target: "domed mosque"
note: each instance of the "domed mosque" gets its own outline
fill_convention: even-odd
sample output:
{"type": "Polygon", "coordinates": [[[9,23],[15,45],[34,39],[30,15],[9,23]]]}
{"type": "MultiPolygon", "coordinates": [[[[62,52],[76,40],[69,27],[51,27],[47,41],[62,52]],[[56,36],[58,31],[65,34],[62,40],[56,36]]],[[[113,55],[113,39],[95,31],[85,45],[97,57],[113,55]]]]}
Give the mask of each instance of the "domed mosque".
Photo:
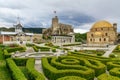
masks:
{"type": "Polygon", "coordinates": [[[111,44],[115,44],[117,40],[117,24],[116,23],[112,24],[110,22],[106,21],[99,21],[95,23],[87,34],[87,44],[91,45],[95,45],[94,44],[99,46],[100,45],[105,45],[108,44],[106,45],[111,44]]]}

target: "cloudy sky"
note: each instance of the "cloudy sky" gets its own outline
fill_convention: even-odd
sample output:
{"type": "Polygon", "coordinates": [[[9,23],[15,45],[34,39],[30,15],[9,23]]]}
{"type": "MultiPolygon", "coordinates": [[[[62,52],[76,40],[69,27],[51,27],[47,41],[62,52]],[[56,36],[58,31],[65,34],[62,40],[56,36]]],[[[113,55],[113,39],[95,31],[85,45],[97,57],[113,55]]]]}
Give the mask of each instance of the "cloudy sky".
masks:
{"type": "Polygon", "coordinates": [[[51,18],[55,16],[54,11],[58,12],[55,14],[59,17],[59,21],[62,23],[71,24],[73,27],[75,32],[81,32],[81,33],[89,31],[89,30],[93,24],[97,21],[102,20],[106,20],[112,23],[116,22],[118,25],[118,31],[120,32],[119,24],[120,22],[120,9],[119,11],[120,4],[120,0],[0,0],[0,27],[12,27],[13,24],[16,24],[17,18],[19,15],[21,23],[25,26],[23,27],[43,27],[45,28],[50,27],[51,23],[51,18]]]}

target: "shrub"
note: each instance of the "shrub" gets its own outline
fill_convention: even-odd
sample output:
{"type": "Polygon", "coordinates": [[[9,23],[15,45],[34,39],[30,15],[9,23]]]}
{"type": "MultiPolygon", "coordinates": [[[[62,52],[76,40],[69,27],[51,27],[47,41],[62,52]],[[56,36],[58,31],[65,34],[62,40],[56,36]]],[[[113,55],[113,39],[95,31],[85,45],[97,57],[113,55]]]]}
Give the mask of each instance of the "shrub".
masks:
{"type": "Polygon", "coordinates": [[[115,54],[110,54],[109,57],[111,58],[115,58],[116,57],[115,54]]]}
{"type": "Polygon", "coordinates": [[[62,46],[71,46],[82,45],[79,43],[76,43],[72,44],[65,44],[62,46]]]}
{"type": "MultiPolygon", "coordinates": [[[[70,67],[74,66],[75,68],[75,65],[79,65],[79,64],[83,66],[87,66],[89,68],[93,69],[95,72],[95,76],[97,76],[103,73],[105,73],[106,69],[106,66],[102,63],[99,61],[91,59],[86,60],[84,59],[72,56],[61,56],[61,58],[60,56],[58,60],[55,61],[59,62],[58,61],[62,63],[63,63],[64,60],[73,60],[71,61],[67,61],[66,65],[67,64],[69,63],[70,65],[71,63],[70,67]]],[[[52,61],[51,62],[52,64],[52,61]]],[[[65,63],[65,62],[64,61],[64,63],[65,63]]],[[[76,66],[76,68],[77,68],[77,67],[76,66]]]]}
{"type": "Polygon", "coordinates": [[[94,69],[95,73],[95,76],[99,76],[101,74],[106,72],[106,66],[102,63],[100,61],[89,59],[88,61],[90,62],[86,62],[85,65],[90,68],[94,69]]]}
{"type": "Polygon", "coordinates": [[[33,46],[34,51],[38,52],[40,48],[40,51],[50,51],[50,48],[46,47],[33,46]]]}
{"type": "Polygon", "coordinates": [[[104,74],[106,73],[100,75],[100,77],[99,75],[97,79],[100,80],[120,80],[120,78],[113,76],[112,76],[108,74],[104,74]]]}
{"type": "Polygon", "coordinates": [[[86,80],[86,79],[76,76],[66,76],[64,77],[56,79],[58,80],[86,80]]]}
{"type": "Polygon", "coordinates": [[[55,68],[49,63],[51,59],[51,58],[46,59],[48,58],[42,58],[42,65],[44,73],[46,76],[47,77],[49,78],[47,79],[54,80],[55,80],[62,77],[67,76],[80,76],[87,79],[88,80],[93,80],[94,76],[94,71],[90,69],[86,68],[88,67],[82,67],[82,65],[79,69],[78,71],[78,69],[76,70],[75,68],[71,69],[69,67],[65,66],[62,67],[61,65],[61,69],[59,68],[60,69],[55,68]],[[65,67],[67,68],[62,68],[65,67]]]}
{"type": "MultiPolygon", "coordinates": [[[[67,55],[78,57],[82,57],[87,59],[91,59],[98,60],[105,64],[109,61],[116,61],[114,58],[114,60],[109,58],[98,56],[94,56],[89,54],[85,54],[78,52],[69,52],[69,54],[67,55]]],[[[118,60],[118,59],[117,58],[117,60],[118,60]]],[[[120,61],[120,60],[119,59],[119,61],[120,61]]]]}
{"type": "Polygon", "coordinates": [[[17,66],[26,66],[27,58],[15,58],[13,59],[17,66]]]}
{"type": "Polygon", "coordinates": [[[33,80],[45,80],[45,79],[44,75],[40,73],[36,70],[34,69],[35,59],[33,58],[31,58],[27,60],[26,68],[27,68],[29,75],[30,79],[33,80]]]}
{"type": "Polygon", "coordinates": [[[97,56],[101,56],[105,53],[98,52],[97,55],[97,56]]]}
{"type": "Polygon", "coordinates": [[[11,56],[12,51],[13,52],[20,51],[25,51],[27,49],[24,47],[16,47],[12,48],[8,48],[3,50],[3,55],[4,53],[5,58],[10,58],[11,56]]]}
{"type": "Polygon", "coordinates": [[[34,51],[37,52],[38,52],[38,48],[37,50],[36,46],[33,46],[34,51]]]}
{"type": "Polygon", "coordinates": [[[11,58],[8,58],[7,61],[8,67],[14,80],[27,80],[23,73],[22,72],[17,66],[11,58]]]}
{"type": "Polygon", "coordinates": [[[10,53],[18,51],[25,51],[27,49],[24,47],[17,47],[13,48],[9,48],[5,50],[9,51],[7,52],[10,53]]]}
{"type": "Polygon", "coordinates": [[[6,58],[10,58],[11,57],[11,53],[10,55],[6,49],[4,49],[3,53],[6,60],[6,58]]]}
{"type": "Polygon", "coordinates": [[[120,68],[114,68],[110,70],[109,73],[113,76],[115,76],[120,78],[120,68]]]}
{"type": "Polygon", "coordinates": [[[56,49],[54,48],[52,48],[52,52],[56,52],[56,49]]]}
{"type": "Polygon", "coordinates": [[[50,41],[49,43],[45,43],[46,46],[50,46],[50,47],[54,46],[50,41]]]}
{"type": "Polygon", "coordinates": [[[27,48],[28,47],[30,47],[34,46],[34,44],[28,43],[26,43],[27,48]]]}
{"type": "Polygon", "coordinates": [[[71,65],[79,65],[80,64],[79,60],[75,59],[65,59],[61,60],[61,63],[71,65]]]}
{"type": "Polygon", "coordinates": [[[107,70],[110,70],[114,68],[119,68],[120,66],[120,62],[108,62],[107,65],[107,70]]]}

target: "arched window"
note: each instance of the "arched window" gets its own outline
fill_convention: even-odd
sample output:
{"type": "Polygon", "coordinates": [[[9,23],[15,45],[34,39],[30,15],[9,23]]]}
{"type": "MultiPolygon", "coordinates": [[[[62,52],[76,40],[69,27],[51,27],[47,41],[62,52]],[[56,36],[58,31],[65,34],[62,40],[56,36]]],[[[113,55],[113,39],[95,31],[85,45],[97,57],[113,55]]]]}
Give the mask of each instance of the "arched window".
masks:
{"type": "Polygon", "coordinates": [[[97,31],[97,28],[94,30],[97,31]]]}
{"type": "Polygon", "coordinates": [[[101,38],[98,40],[101,41],[101,38]]]}
{"type": "Polygon", "coordinates": [[[108,33],[105,33],[105,36],[108,36],[108,33]]]}
{"type": "Polygon", "coordinates": [[[103,28],[100,29],[103,30],[103,28]]]}
{"type": "Polygon", "coordinates": [[[104,41],[106,41],[106,38],[104,38],[104,41]]]}
{"type": "Polygon", "coordinates": [[[93,34],[91,34],[91,37],[93,37],[93,34]]]}
{"type": "Polygon", "coordinates": [[[92,39],[89,40],[92,41],[92,39]]]}

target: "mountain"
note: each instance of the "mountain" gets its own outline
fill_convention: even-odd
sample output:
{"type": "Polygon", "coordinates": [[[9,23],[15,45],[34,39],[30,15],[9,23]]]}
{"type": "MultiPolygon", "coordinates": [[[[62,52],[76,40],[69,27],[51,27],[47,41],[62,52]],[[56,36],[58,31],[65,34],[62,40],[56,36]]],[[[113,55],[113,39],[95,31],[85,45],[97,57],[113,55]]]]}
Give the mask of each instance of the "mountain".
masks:
{"type": "MultiPolygon", "coordinates": [[[[44,28],[23,28],[23,32],[30,33],[34,33],[41,34],[43,29],[46,29],[44,28]]],[[[14,32],[15,30],[15,28],[11,27],[13,28],[8,28],[2,27],[1,26],[0,31],[10,32],[14,32]]]]}

